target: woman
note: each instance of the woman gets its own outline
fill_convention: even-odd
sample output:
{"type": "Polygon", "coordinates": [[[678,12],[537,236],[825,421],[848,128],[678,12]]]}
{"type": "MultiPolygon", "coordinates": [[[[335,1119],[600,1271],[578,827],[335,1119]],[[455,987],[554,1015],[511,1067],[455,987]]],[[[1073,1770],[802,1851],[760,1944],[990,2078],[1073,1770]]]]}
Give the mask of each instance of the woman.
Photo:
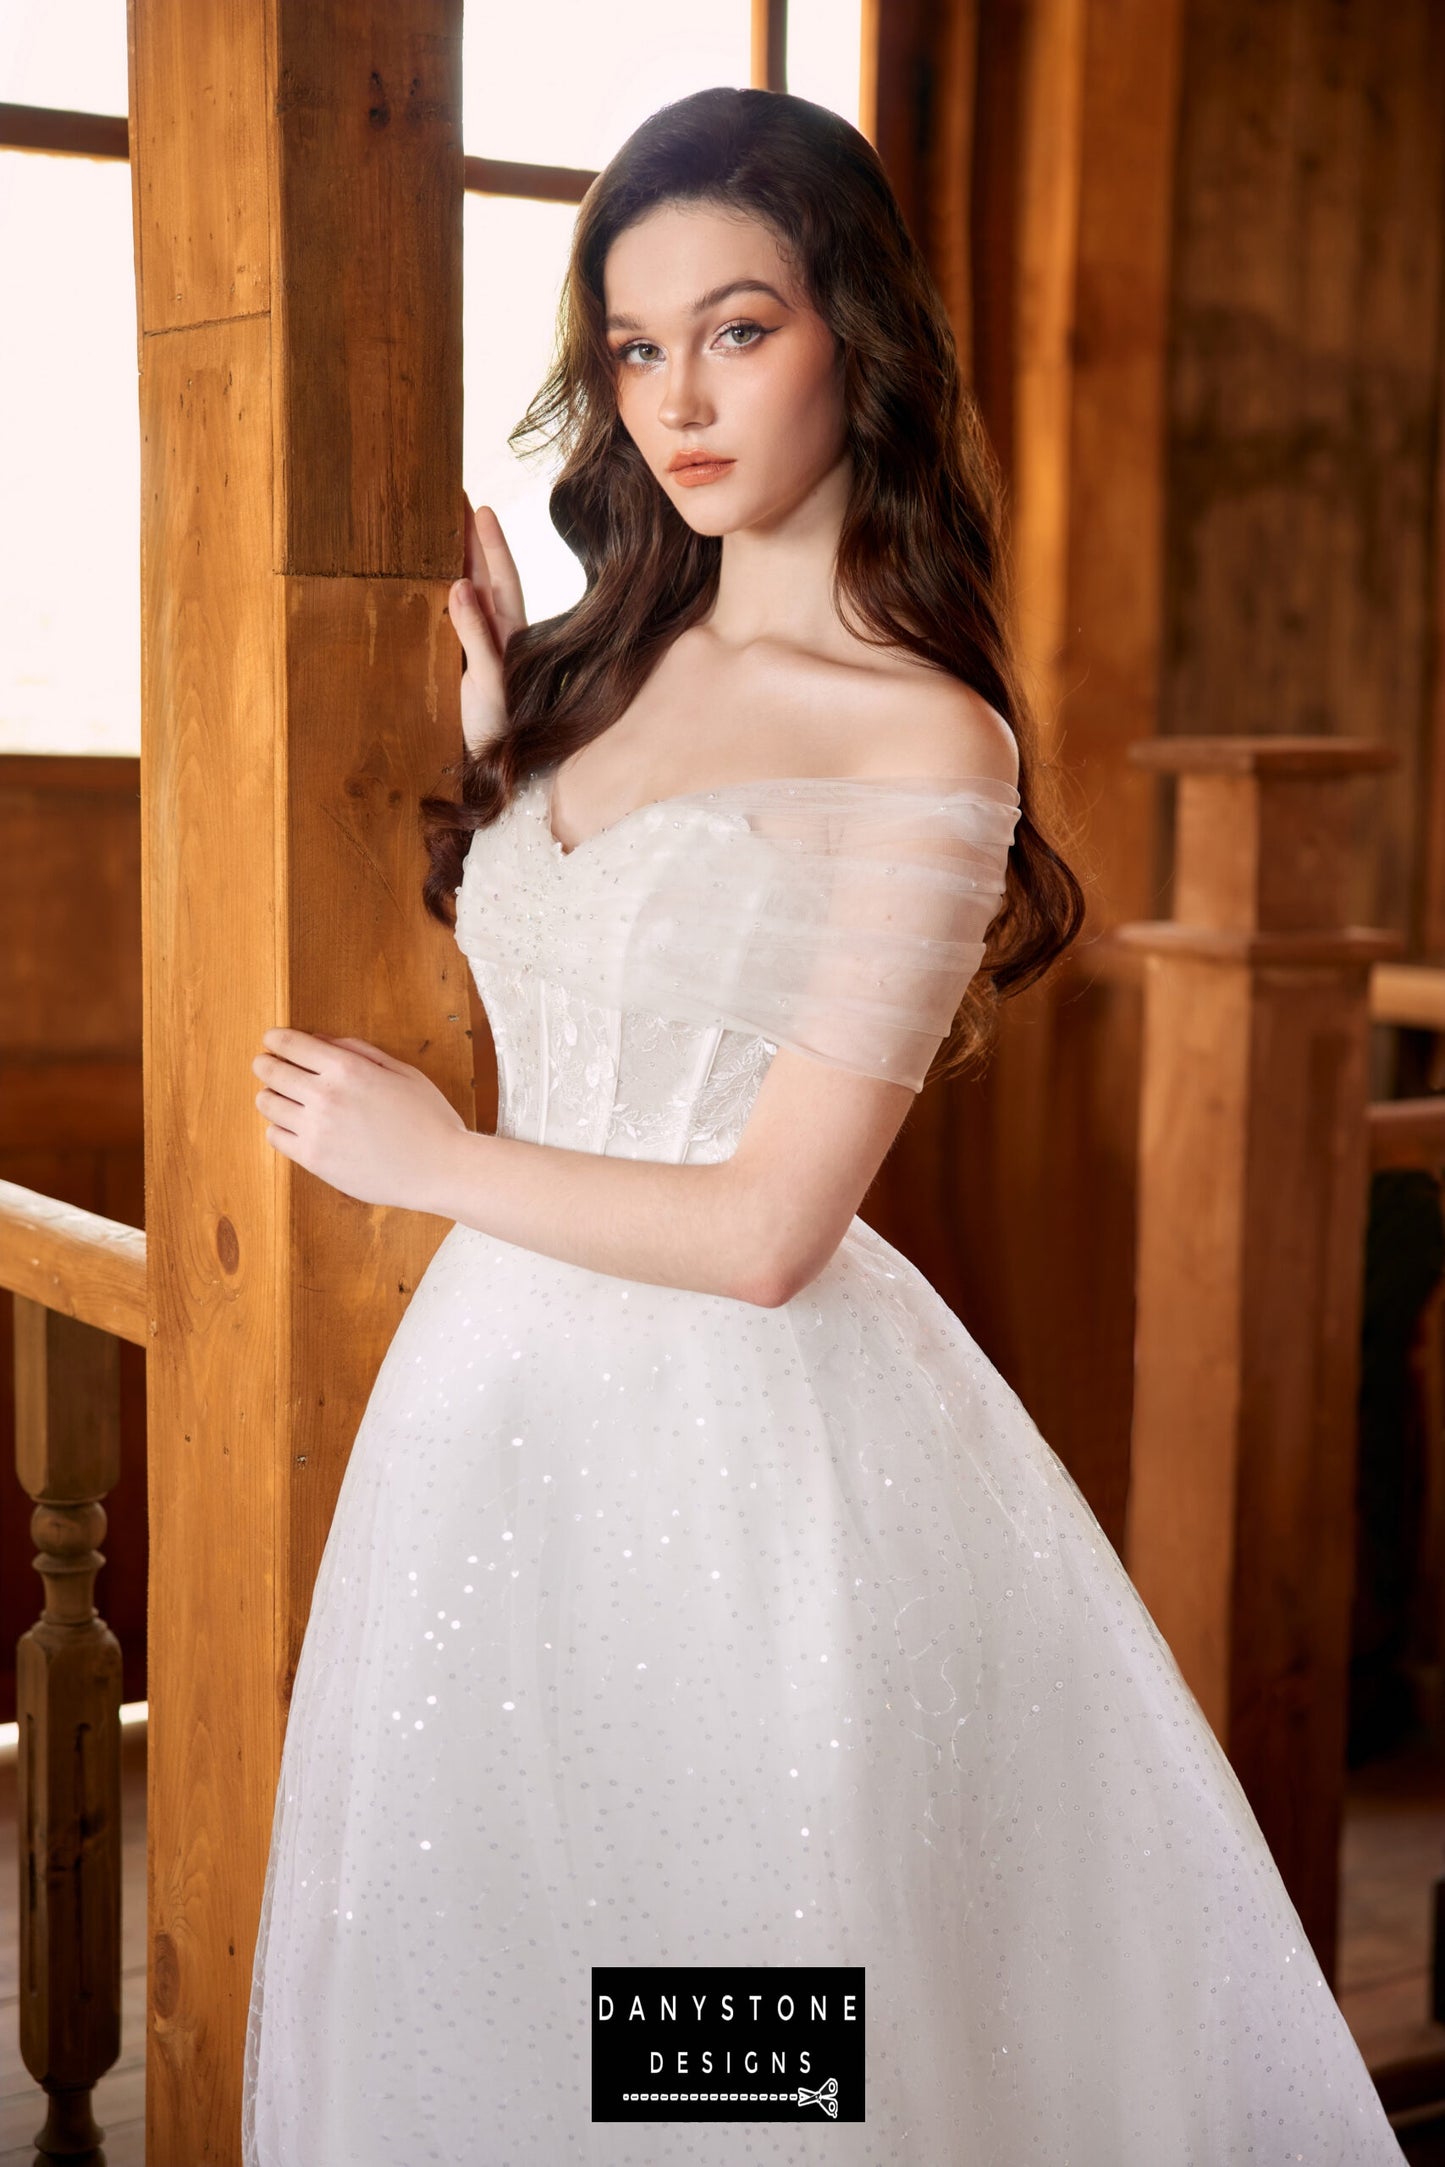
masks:
{"type": "Polygon", "coordinates": [[[577,220],[557,366],[526,420],[563,443],[552,516],[588,575],[577,607],[531,628],[500,525],[483,510],[449,607],[466,655],[460,802],[429,797],[427,906],[455,923],[493,1024],[502,1094],[496,1136],[471,1134],[422,1073],[367,1042],[277,1029],[255,1062],[269,1143],[346,1194],[453,1220],[389,1348],[357,1435],[318,1577],[290,1712],[254,1972],[244,2094],[246,2163],[875,2161],[882,2167],[1171,2167],[1280,2159],[1365,2167],[1402,2155],[1230,1765],[1082,1496],[1008,1387],[926,1281],[856,1211],[938,1053],[976,1064],[998,999],[1036,980],[1081,924],[1079,885],[1043,832],[1041,768],[1005,627],[995,480],[938,299],[870,146],[838,117],[794,97],[719,88],[653,115],[592,185],[577,220]],[[864,2079],[796,2054],[749,2060],[742,2032],[700,2010],[691,2063],[663,2024],[608,2034],[612,1975],[706,1985],[713,1966],[861,1985],[864,2079]]]}

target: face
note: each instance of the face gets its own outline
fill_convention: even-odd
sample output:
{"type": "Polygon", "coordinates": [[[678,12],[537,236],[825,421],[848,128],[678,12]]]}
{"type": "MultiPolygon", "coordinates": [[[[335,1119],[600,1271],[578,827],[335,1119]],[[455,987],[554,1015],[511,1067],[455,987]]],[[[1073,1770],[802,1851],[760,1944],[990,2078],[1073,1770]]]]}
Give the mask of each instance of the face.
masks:
{"type": "Polygon", "coordinates": [[[695,531],[716,535],[777,526],[846,456],[841,348],[798,287],[768,227],[752,218],[697,204],[659,207],[620,235],[609,249],[604,271],[608,342],[620,418],[661,488],[695,531]],[[700,452],[727,463],[688,471],[673,462],[700,452]]]}

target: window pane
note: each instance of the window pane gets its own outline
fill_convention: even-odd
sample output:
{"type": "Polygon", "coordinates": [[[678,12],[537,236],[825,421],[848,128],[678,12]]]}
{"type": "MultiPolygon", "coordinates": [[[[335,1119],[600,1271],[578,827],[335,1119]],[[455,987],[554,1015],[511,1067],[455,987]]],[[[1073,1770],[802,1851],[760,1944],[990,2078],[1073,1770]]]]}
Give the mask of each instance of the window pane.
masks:
{"type": "Polygon", "coordinates": [[[572,606],[584,589],[582,569],[550,524],[546,505],[556,470],[555,454],[534,452],[523,462],[506,441],[546,374],[551,358],[556,314],[576,212],[575,207],[467,194],[464,213],[464,411],[463,480],[472,505],[489,504],[498,514],[522,579],[529,623],[572,606]]]}
{"type": "Polygon", "coordinates": [[[5,0],[0,6],[0,101],[124,116],[128,111],[127,14],[125,0],[5,0]]]}
{"type": "Polygon", "coordinates": [[[862,25],[861,0],[788,0],[787,29],[787,80],[789,92],[834,110],[856,127],[859,119],[862,25]]]}
{"type": "Polygon", "coordinates": [[[13,335],[0,341],[0,414],[3,418],[4,517],[0,521],[0,751],[139,752],[139,422],[130,172],[128,164],[0,151],[0,276],[13,335]]]}
{"type": "Polygon", "coordinates": [[[527,7],[503,6],[500,0],[466,0],[463,47],[463,141],[469,155],[595,169],[602,166],[638,124],[655,109],[690,92],[716,84],[747,86],[750,68],[750,6],[743,0],[626,0],[626,5],[598,6],[594,0],[534,0],[527,7]]]}

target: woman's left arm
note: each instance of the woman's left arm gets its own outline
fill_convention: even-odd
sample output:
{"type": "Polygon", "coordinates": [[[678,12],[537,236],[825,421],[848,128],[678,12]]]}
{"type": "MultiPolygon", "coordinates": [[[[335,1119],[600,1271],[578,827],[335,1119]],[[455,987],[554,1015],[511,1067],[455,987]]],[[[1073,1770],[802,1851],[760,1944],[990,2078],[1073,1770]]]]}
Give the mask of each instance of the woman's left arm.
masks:
{"type": "Polygon", "coordinates": [[[806,1285],[834,1252],[915,1098],[908,1086],[857,1075],[780,1047],[769,1066],[738,1149],[728,1161],[672,1165],[473,1132],[428,1077],[366,1041],[273,1028],[252,1066],[265,1085],[254,1101],[267,1120],[266,1142],[329,1184],[362,1201],[432,1213],[562,1261],[633,1280],[719,1294],[767,1307],[778,1306],[806,1285]]]}

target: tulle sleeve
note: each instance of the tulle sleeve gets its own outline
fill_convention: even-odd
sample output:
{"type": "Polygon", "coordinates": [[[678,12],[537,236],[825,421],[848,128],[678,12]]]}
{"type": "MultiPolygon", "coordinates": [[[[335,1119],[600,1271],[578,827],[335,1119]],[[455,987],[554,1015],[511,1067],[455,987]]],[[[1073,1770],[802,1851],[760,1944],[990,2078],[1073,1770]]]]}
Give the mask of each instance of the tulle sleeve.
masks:
{"type": "Polygon", "coordinates": [[[675,822],[672,871],[626,926],[625,1004],[698,1021],[713,1017],[828,1063],[919,1089],[982,959],[986,931],[998,909],[1020,800],[1013,786],[987,777],[968,782],[906,778],[755,784],[708,795],[703,835],[675,822]]]}
{"type": "Polygon", "coordinates": [[[526,786],[515,814],[475,836],[458,895],[457,939],[467,953],[514,976],[557,986],[603,1008],[741,1030],[835,1066],[920,1088],[982,958],[987,930],[999,907],[1020,800],[1014,786],[995,779],[869,778],[779,779],[724,786],[642,807],[565,854],[550,835],[544,776],[526,786]]]}

